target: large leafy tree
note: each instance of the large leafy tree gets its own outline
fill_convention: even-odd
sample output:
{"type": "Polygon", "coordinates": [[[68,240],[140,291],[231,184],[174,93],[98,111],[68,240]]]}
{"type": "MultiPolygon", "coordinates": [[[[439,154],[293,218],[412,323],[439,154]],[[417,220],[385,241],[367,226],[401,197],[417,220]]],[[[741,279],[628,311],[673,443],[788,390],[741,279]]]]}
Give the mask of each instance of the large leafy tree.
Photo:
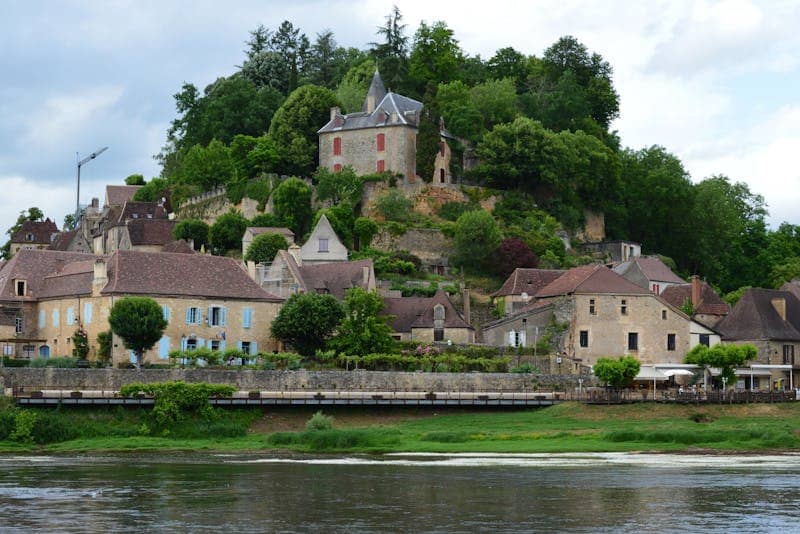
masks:
{"type": "Polygon", "coordinates": [[[330,119],[330,108],[340,105],[334,93],[329,89],[312,85],[305,85],[291,93],[284,104],[277,110],[270,126],[269,133],[281,155],[282,161],[282,171],[289,174],[308,175],[318,166],[318,140],[317,131],[330,119]]]}
{"type": "Polygon", "coordinates": [[[258,263],[268,263],[273,261],[279,250],[286,250],[289,245],[285,237],[279,234],[271,233],[266,233],[257,236],[249,246],[244,257],[245,261],[252,261],[258,263]]]}
{"type": "Polygon", "coordinates": [[[594,375],[600,380],[617,389],[629,386],[640,370],[640,363],[636,358],[629,356],[623,356],[617,359],[609,358],[599,358],[593,367],[594,375]]]}
{"type": "Polygon", "coordinates": [[[187,240],[192,240],[196,251],[209,244],[209,233],[210,229],[208,224],[201,220],[197,219],[186,219],[177,223],[173,231],[173,235],[176,240],[182,239],[187,240]]]}
{"type": "Polygon", "coordinates": [[[409,76],[413,85],[412,90],[415,95],[422,95],[429,83],[437,84],[457,79],[459,68],[463,58],[463,53],[452,31],[444,21],[438,21],[429,25],[423,20],[415,33],[413,45],[409,59],[409,76]]]}
{"type": "Polygon", "coordinates": [[[725,378],[728,386],[735,384],[735,367],[742,366],[747,362],[757,357],[757,349],[751,345],[718,344],[710,348],[704,345],[698,345],[688,352],[684,360],[688,364],[700,365],[704,368],[712,367],[720,369],[720,377],[725,378]]]}
{"type": "Polygon", "coordinates": [[[404,88],[408,80],[408,38],[405,34],[406,24],[402,23],[403,17],[397,6],[393,6],[391,13],[385,17],[385,23],[377,28],[377,34],[382,38],[382,42],[372,42],[370,53],[374,57],[381,72],[383,81],[391,88],[397,89],[404,88]]]}
{"type": "Polygon", "coordinates": [[[364,181],[362,177],[356,175],[352,167],[348,166],[337,172],[332,172],[325,168],[319,168],[315,176],[316,184],[316,192],[318,200],[323,201],[329,201],[335,205],[345,202],[352,206],[356,206],[361,200],[364,181]]]}
{"type": "Polygon", "coordinates": [[[464,212],[455,223],[454,240],[456,252],[456,263],[469,269],[478,270],[484,267],[488,258],[495,252],[501,241],[501,233],[493,217],[489,212],[482,210],[464,212]]]}
{"type": "Polygon", "coordinates": [[[9,239],[0,250],[4,259],[10,259],[10,238],[17,233],[24,223],[28,221],[40,221],[44,219],[44,213],[37,207],[32,207],[26,210],[21,211],[14,225],[5,232],[9,237],[9,239]]]}
{"type": "Polygon", "coordinates": [[[112,332],[121,338],[126,348],[134,352],[136,369],[141,369],[143,353],[152,348],[161,337],[167,325],[161,306],[154,300],[146,297],[125,297],[115,302],[111,309],[109,316],[109,322],[112,332]]]}
{"type": "Polygon", "coordinates": [[[337,352],[352,356],[360,356],[372,353],[383,353],[390,352],[395,344],[391,336],[392,330],[388,323],[388,317],[381,315],[384,305],[383,298],[375,291],[370,292],[360,287],[355,287],[348,290],[343,303],[344,317],[337,329],[337,336],[332,339],[330,344],[337,352]]]}
{"type": "Polygon", "coordinates": [[[230,154],[230,149],[218,140],[212,140],[207,147],[198,144],[191,148],[184,159],[180,178],[182,182],[198,187],[201,191],[207,191],[232,181],[236,178],[236,169],[230,154]]]}
{"type": "Polygon", "coordinates": [[[312,192],[306,183],[294,177],[290,177],[282,182],[275,190],[272,196],[275,216],[294,232],[297,237],[301,236],[307,231],[311,216],[311,202],[312,192]]]}
{"type": "Polygon", "coordinates": [[[311,293],[299,293],[291,296],[285,303],[272,323],[271,330],[273,337],[289,344],[302,355],[307,356],[314,355],[316,351],[324,348],[326,343],[342,319],[344,315],[341,305],[332,295],[311,293]]]}
{"type": "Polygon", "coordinates": [[[235,250],[241,248],[241,241],[248,224],[248,220],[239,212],[233,210],[219,217],[209,230],[209,241],[213,252],[219,255],[223,255],[230,250],[235,250]]]}

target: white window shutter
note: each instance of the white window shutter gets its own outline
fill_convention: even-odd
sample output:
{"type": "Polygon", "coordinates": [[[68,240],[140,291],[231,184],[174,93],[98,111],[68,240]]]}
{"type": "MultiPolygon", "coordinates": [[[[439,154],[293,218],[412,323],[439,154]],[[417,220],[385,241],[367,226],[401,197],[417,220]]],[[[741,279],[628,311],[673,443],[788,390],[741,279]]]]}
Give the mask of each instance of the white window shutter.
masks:
{"type": "Polygon", "coordinates": [[[508,345],[514,347],[516,346],[516,334],[514,330],[511,330],[508,334],[508,345]]]}
{"type": "Polygon", "coordinates": [[[519,335],[519,346],[524,347],[526,346],[526,332],[520,330],[519,335]]]}

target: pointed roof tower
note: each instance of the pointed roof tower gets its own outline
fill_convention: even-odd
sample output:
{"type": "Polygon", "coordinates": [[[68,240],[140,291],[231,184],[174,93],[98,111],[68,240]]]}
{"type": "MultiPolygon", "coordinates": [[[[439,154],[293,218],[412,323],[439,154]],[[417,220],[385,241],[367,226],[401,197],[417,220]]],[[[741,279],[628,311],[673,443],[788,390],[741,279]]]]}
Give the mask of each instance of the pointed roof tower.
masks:
{"type": "Polygon", "coordinates": [[[383,100],[387,93],[377,68],[376,68],[361,111],[369,114],[374,111],[378,103],[383,100]]]}

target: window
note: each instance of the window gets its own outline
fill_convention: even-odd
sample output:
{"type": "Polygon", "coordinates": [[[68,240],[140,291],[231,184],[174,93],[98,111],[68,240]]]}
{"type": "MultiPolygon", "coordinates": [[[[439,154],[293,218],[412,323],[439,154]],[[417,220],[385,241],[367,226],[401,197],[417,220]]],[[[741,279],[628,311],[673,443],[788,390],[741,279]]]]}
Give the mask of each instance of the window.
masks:
{"type": "Polygon", "coordinates": [[[210,347],[212,351],[219,351],[220,349],[220,341],[218,340],[211,340],[210,343],[210,347]]]}
{"type": "Polygon", "coordinates": [[[84,304],[83,322],[86,324],[91,324],[92,320],[92,303],[89,302],[84,304]]]}
{"type": "Polygon", "coordinates": [[[333,154],[336,155],[341,155],[342,152],[341,147],[341,139],[340,137],[336,137],[333,141],[333,154]]]}
{"type": "Polygon", "coordinates": [[[26,241],[31,242],[35,241],[35,235],[31,233],[27,233],[29,234],[26,234],[26,241]]]}
{"type": "Polygon", "coordinates": [[[170,314],[170,309],[168,305],[163,305],[162,308],[162,313],[163,319],[169,323],[171,312],[170,314]]]}
{"type": "Polygon", "coordinates": [[[210,326],[225,326],[226,322],[226,311],[224,307],[217,306],[213,306],[208,308],[208,320],[210,326]]]}
{"type": "Polygon", "coordinates": [[[660,294],[660,285],[655,283],[653,284],[652,285],[652,292],[656,294],[656,295],[660,294]]]}
{"type": "Polygon", "coordinates": [[[334,166],[333,171],[336,173],[340,172],[342,169],[342,165],[338,163],[337,162],[334,166]]]}
{"type": "Polygon", "coordinates": [[[701,345],[710,346],[710,338],[709,334],[700,334],[699,337],[699,342],[701,345]]]}
{"type": "Polygon", "coordinates": [[[385,151],[385,134],[381,133],[380,133],[378,134],[377,135],[377,151],[380,152],[385,151]]]}
{"type": "Polygon", "coordinates": [[[621,302],[620,309],[621,315],[627,315],[628,308],[627,307],[627,303],[626,299],[622,299],[621,302]]]}
{"type": "Polygon", "coordinates": [[[242,311],[242,328],[252,328],[252,309],[248,307],[244,307],[242,311]]]}
{"type": "Polygon", "coordinates": [[[22,334],[24,331],[24,322],[23,317],[19,316],[15,318],[15,333],[18,334],[22,334]]]}
{"type": "Polygon", "coordinates": [[[589,344],[589,340],[588,335],[589,334],[588,330],[581,330],[579,333],[579,343],[580,347],[586,348],[589,344]]]}
{"type": "Polygon", "coordinates": [[[15,285],[16,295],[17,296],[25,296],[26,292],[26,282],[23,280],[17,280],[15,285]]]}
{"type": "Polygon", "coordinates": [[[200,309],[196,307],[189,307],[186,311],[186,324],[199,324],[202,320],[202,315],[200,309]]]}
{"type": "Polygon", "coordinates": [[[526,347],[526,332],[523,330],[518,331],[512,330],[508,332],[508,345],[511,347],[526,347]]]}
{"type": "Polygon", "coordinates": [[[590,299],[589,302],[589,311],[590,315],[596,315],[596,304],[595,299],[590,299]]]}
{"type": "Polygon", "coordinates": [[[635,333],[628,333],[628,350],[633,351],[637,351],[638,349],[638,333],[633,332],[635,333]]]}
{"type": "Polygon", "coordinates": [[[440,183],[445,183],[445,170],[442,168],[439,173],[440,175],[440,183]]]}
{"type": "Polygon", "coordinates": [[[380,173],[384,172],[385,170],[385,161],[383,160],[378,160],[377,163],[377,172],[380,173]]]}
{"type": "Polygon", "coordinates": [[[676,334],[668,334],[667,337],[667,350],[670,351],[675,351],[676,349],[676,334]]]}
{"type": "Polygon", "coordinates": [[[667,312],[666,310],[662,310],[662,320],[666,320],[667,318],[667,312]]]}
{"type": "Polygon", "coordinates": [[[60,318],[59,315],[59,310],[55,309],[52,312],[52,318],[51,316],[53,328],[54,327],[58,327],[60,318]]]}
{"type": "Polygon", "coordinates": [[[188,350],[186,351],[196,350],[198,347],[197,339],[193,338],[186,339],[185,350],[188,350]]]}
{"type": "Polygon", "coordinates": [[[443,341],[444,339],[444,332],[443,328],[434,328],[434,341],[443,341]]]}
{"type": "Polygon", "coordinates": [[[794,345],[783,345],[783,365],[794,365],[794,345]]]}
{"type": "Polygon", "coordinates": [[[39,313],[38,328],[41,329],[45,328],[46,324],[46,313],[44,310],[40,310],[39,313]]]}
{"type": "Polygon", "coordinates": [[[251,343],[249,342],[241,342],[241,350],[244,354],[249,355],[251,354],[251,343]]]}
{"type": "Polygon", "coordinates": [[[437,321],[443,321],[445,317],[445,312],[444,308],[441,304],[437,304],[434,308],[434,320],[437,321]]]}
{"type": "Polygon", "coordinates": [[[326,236],[325,238],[319,238],[318,241],[318,252],[323,253],[328,253],[329,251],[329,240],[326,236]]]}

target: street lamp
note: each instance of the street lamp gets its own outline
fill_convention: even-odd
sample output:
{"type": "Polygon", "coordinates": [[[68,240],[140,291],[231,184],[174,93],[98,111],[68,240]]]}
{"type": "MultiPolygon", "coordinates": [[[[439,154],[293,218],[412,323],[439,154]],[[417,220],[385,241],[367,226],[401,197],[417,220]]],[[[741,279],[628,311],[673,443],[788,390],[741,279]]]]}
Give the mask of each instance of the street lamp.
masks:
{"type": "Polygon", "coordinates": [[[84,159],[80,160],[79,155],[76,151],[77,167],[77,193],[76,202],[75,223],[76,227],[78,222],[80,211],[79,203],[80,193],[80,179],[81,167],[85,164],[89,162],[94,159],[108,149],[107,146],[99,149],[92,153],[84,159]]]}

